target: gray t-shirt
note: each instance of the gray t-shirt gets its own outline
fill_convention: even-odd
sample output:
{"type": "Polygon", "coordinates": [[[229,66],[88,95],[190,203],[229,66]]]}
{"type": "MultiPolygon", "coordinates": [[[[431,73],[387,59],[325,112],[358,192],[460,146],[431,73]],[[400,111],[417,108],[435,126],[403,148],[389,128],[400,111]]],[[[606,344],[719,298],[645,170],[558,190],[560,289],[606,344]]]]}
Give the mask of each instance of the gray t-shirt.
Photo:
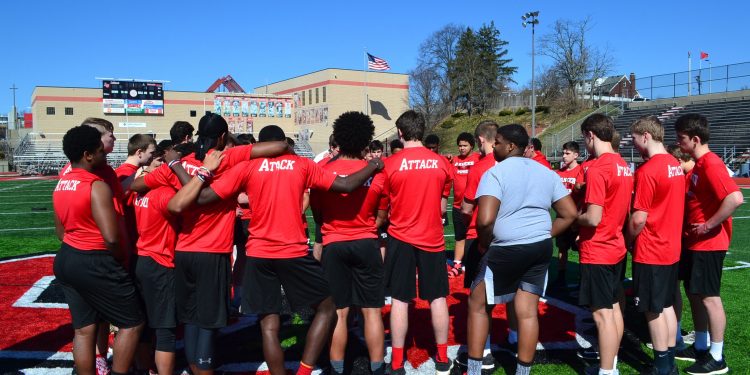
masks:
{"type": "Polygon", "coordinates": [[[482,177],[476,194],[477,198],[484,196],[492,196],[500,200],[500,206],[493,230],[494,237],[491,244],[504,246],[535,243],[551,237],[551,217],[549,211],[552,204],[569,194],[558,175],[553,171],[531,159],[523,157],[509,157],[486,172],[482,177]]]}

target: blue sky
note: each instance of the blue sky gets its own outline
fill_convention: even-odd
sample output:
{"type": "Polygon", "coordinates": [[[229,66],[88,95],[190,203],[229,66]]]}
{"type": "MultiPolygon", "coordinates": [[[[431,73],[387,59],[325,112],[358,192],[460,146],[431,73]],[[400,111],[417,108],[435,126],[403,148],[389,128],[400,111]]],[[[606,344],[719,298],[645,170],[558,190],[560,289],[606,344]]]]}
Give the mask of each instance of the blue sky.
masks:
{"type": "MultiPolygon", "coordinates": [[[[11,84],[16,83],[18,107],[22,110],[29,105],[34,86],[96,87],[100,84],[94,77],[122,77],[167,80],[166,90],[203,91],[219,76],[230,74],[248,91],[257,86],[328,67],[363,69],[363,50],[388,60],[394,72],[406,72],[416,65],[419,44],[433,32],[450,23],[474,27],[494,21],[504,39],[508,41],[509,56],[519,69],[514,79],[520,84],[528,84],[531,74],[531,32],[522,28],[520,16],[527,11],[540,10],[537,37],[547,32],[556,19],[580,19],[590,16],[594,22],[589,38],[593,45],[610,48],[617,64],[615,73],[635,72],[638,77],[687,70],[687,51],[693,51],[695,67],[700,50],[709,53],[714,66],[750,61],[747,25],[750,21],[750,2],[731,0],[711,4],[695,1],[514,1],[436,1],[381,0],[376,6],[360,1],[289,1],[261,3],[248,1],[25,1],[13,0],[3,5],[0,45],[4,53],[0,63],[0,112],[7,112],[12,104],[11,84]]],[[[540,56],[536,66],[550,63],[540,56]]]]}

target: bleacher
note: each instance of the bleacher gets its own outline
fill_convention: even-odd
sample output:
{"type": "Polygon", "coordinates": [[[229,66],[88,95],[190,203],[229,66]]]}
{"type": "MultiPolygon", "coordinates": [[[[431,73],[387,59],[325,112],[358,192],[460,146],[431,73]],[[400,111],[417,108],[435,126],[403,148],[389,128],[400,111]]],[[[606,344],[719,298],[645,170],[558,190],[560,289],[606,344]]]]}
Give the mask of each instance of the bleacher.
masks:
{"type": "Polygon", "coordinates": [[[629,109],[615,119],[615,128],[623,136],[620,146],[620,152],[627,161],[641,161],[639,153],[634,149],[630,132],[630,126],[635,119],[645,115],[657,115],[665,126],[665,138],[664,143],[668,145],[676,143],[676,134],[674,130],[674,124],[679,116],[690,113],[698,113],[707,117],[711,132],[709,144],[713,152],[720,156],[732,169],[736,169],[736,164],[746,161],[749,155],[750,145],[750,99],[741,98],[733,100],[705,101],[697,101],[690,104],[678,106],[672,105],[659,105],[629,109]]]}

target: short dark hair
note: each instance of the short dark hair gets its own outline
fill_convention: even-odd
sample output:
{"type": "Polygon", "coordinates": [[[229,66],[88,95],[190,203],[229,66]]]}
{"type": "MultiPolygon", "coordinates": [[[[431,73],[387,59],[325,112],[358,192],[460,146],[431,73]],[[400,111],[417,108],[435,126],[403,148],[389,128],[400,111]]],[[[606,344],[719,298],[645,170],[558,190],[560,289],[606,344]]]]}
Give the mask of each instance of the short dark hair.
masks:
{"type": "Polygon", "coordinates": [[[480,135],[485,139],[490,142],[494,142],[495,137],[497,133],[499,126],[494,120],[482,120],[477,126],[474,134],[477,139],[480,135]]]}
{"type": "Polygon", "coordinates": [[[396,121],[396,126],[399,131],[401,131],[402,138],[406,141],[418,141],[423,139],[425,130],[425,120],[423,115],[413,110],[408,110],[401,115],[396,121]]]}
{"type": "Polygon", "coordinates": [[[364,150],[368,147],[373,136],[375,128],[371,118],[363,113],[354,111],[342,113],[333,123],[333,135],[336,142],[338,144],[340,153],[349,157],[359,158],[364,150]]]}
{"type": "Polygon", "coordinates": [[[210,113],[203,116],[199,122],[198,137],[196,144],[195,158],[202,161],[209,150],[215,147],[219,144],[219,137],[223,134],[228,135],[228,125],[225,119],[219,115],[214,113],[210,113]]]}
{"type": "Polygon", "coordinates": [[[67,131],[63,138],[63,151],[67,158],[72,162],[77,162],[81,160],[85,152],[94,153],[98,148],[103,146],[101,140],[101,133],[94,127],[86,125],[82,125],[71,128],[67,131]]]}
{"type": "Polygon", "coordinates": [[[531,138],[530,141],[535,151],[541,151],[542,147],[542,145],[541,141],[537,138],[531,138]]]}
{"type": "Polygon", "coordinates": [[[462,141],[468,142],[472,149],[475,145],[475,137],[470,133],[466,132],[462,132],[457,136],[456,145],[457,145],[462,141]]]}
{"type": "Polygon", "coordinates": [[[529,138],[528,134],[526,130],[522,125],[518,124],[508,124],[498,128],[497,134],[501,135],[504,139],[515,145],[522,150],[529,144],[529,138]]]}
{"type": "Polygon", "coordinates": [[[391,150],[399,148],[399,149],[403,149],[404,147],[404,146],[403,142],[399,139],[395,139],[391,141],[389,145],[391,150]]]}
{"type": "Polygon", "coordinates": [[[172,148],[174,144],[171,140],[166,139],[158,142],[156,146],[156,150],[154,154],[157,158],[158,157],[164,154],[168,149],[172,148]]]}
{"type": "Polygon", "coordinates": [[[127,151],[128,149],[128,156],[134,155],[139,150],[143,151],[147,150],[149,145],[157,146],[155,140],[152,135],[142,134],[136,134],[131,136],[128,142],[127,151]]]}
{"type": "Polygon", "coordinates": [[[686,162],[693,160],[692,156],[690,154],[683,152],[679,146],[674,144],[668,146],[667,149],[668,152],[677,159],[681,161],[686,162]]]}
{"type": "Polygon", "coordinates": [[[330,134],[329,139],[329,149],[332,149],[338,147],[339,145],[336,141],[334,135],[332,134],[330,134]]]}
{"type": "Polygon", "coordinates": [[[110,132],[113,132],[114,130],[113,124],[109,121],[105,119],[93,117],[88,117],[80,124],[82,125],[95,126],[101,126],[110,132]]]}
{"type": "Polygon", "coordinates": [[[374,141],[370,142],[369,148],[371,151],[375,151],[379,150],[382,151],[384,150],[384,146],[382,142],[378,140],[372,140],[374,141]]]}
{"type": "Polygon", "coordinates": [[[580,148],[579,144],[575,141],[571,141],[564,143],[562,146],[562,150],[566,150],[571,151],[576,153],[580,153],[580,148]]]}
{"type": "Polygon", "coordinates": [[[187,136],[192,139],[194,130],[194,128],[189,122],[185,121],[176,121],[173,125],[170,130],[170,137],[173,143],[183,142],[187,136]]]}
{"type": "Polygon", "coordinates": [[[440,143],[440,138],[435,134],[430,134],[426,136],[424,140],[424,144],[435,145],[439,145],[440,143]]]}
{"type": "Polygon", "coordinates": [[[275,125],[268,125],[261,129],[258,138],[259,142],[278,141],[286,141],[286,137],[284,132],[279,126],[275,125]]]}
{"type": "Polygon", "coordinates": [[[256,141],[253,135],[248,133],[243,133],[245,134],[241,134],[237,135],[237,141],[242,145],[252,144],[256,143],[256,141]]]}
{"type": "Polygon", "coordinates": [[[285,137],[285,139],[289,147],[294,148],[295,144],[295,141],[290,137],[285,137]]]}
{"type": "Polygon", "coordinates": [[[611,117],[599,113],[588,116],[581,124],[581,132],[584,133],[591,131],[595,135],[601,140],[605,142],[612,142],[614,131],[614,125],[611,117]]]}
{"type": "Polygon", "coordinates": [[[675,123],[675,131],[679,133],[683,133],[687,135],[691,138],[697,136],[700,138],[701,145],[709,142],[710,138],[710,133],[708,121],[705,116],[698,114],[691,114],[693,113],[680,116],[675,123]]]}

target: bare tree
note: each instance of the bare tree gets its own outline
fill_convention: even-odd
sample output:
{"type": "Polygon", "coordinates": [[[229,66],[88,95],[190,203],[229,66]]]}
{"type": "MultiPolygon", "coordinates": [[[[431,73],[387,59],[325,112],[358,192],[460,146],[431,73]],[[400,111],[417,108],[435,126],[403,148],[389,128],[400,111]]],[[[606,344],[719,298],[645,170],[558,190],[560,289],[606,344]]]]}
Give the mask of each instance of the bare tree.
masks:
{"type": "Polygon", "coordinates": [[[448,106],[441,100],[441,79],[440,75],[435,67],[421,62],[416,68],[409,72],[410,80],[410,90],[409,94],[411,103],[413,109],[424,114],[429,129],[433,128],[439,120],[446,114],[448,106]]]}
{"type": "Polygon", "coordinates": [[[432,69],[437,75],[439,84],[440,96],[441,101],[445,104],[452,104],[456,98],[452,97],[453,85],[451,78],[451,62],[455,59],[456,55],[459,38],[465,29],[462,25],[448,24],[428,37],[419,47],[419,58],[418,65],[423,65],[432,69]]]}
{"type": "MultiPolygon", "coordinates": [[[[608,45],[602,49],[595,48],[591,48],[588,70],[591,80],[591,104],[594,105],[594,90],[596,82],[599,78],[605,77],[615,68],[615,61],[611,54],[608,45]]],[[[601,90],[599,94],[601,99],[601,90]]]]}
{"type": "Polygon", "coordinates": [[[577,84],[583,83],[586,78],[590,62],[591,52],[590,48],[586,43],[586,33],[591,30],[590,18],[579,21],[561,20],[556,21],[552,31],[548,34],[544,35],[540,38],[540,53],[552,59],[554,63],[553,66],[557,71],[558,76],[565,81],[567,90],[569,95],[574,98],[576,97],[575,90],[577,84]]]}

